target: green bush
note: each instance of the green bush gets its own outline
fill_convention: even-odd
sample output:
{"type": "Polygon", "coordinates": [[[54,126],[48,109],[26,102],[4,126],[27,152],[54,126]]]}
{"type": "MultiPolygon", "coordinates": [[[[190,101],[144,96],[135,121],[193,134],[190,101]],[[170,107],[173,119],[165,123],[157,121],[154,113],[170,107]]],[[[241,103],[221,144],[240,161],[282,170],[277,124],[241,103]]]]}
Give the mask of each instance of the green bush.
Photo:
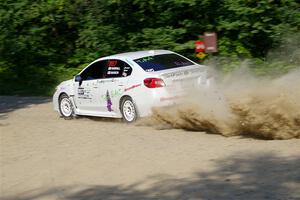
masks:
{"type": "MultiPolygon", "coordinates": [[[[191,58],[195,58],[193,44],[204,31],[214,31],[218,33],[219,43],[219,52],[214,59],[218,60],[218,65],[225,73],[237,67],[242,60],[251,58],[252,67],[258,74],[279,73],[284,72],[299,65],[299,47],[300,7],[297,0],[267,0],[255,1],[233,0],[168,0],[164,1],[150,0],[87,0],[39,0],[35,1],[25,0],[1,0],[0,7],[0,95],[7,94],[36,95],[50,95],[57,83],[64,79],[70,78],[88,63],[100,57],[116,53],[148,49],[167,49],[179,52],[191,58]],[[289,49],[286,44],[293,44],[293,51],[280,49],[289,49]],[[298,39],[291,39],[287,34],[297,37],[298,39]]],[[[210,59],[215,56],[209,55],[210,59]]]]}

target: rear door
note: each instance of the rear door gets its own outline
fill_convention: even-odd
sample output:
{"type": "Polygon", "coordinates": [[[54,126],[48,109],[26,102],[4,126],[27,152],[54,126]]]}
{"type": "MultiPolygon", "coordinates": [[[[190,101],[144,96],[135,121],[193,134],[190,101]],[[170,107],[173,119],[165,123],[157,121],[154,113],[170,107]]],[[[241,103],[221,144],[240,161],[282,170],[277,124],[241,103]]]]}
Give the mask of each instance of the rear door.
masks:
{"type": "Polygon", "coordinates": [[[103,113],[107,113],[104,115],[111,116],[115,116],[119,114],[119,101],[125,90],[126,84],[127,86],[129,76],[131,75],[132,69],[127,63],[121,60],[117,59],[110,59],[106,61],[105,66],[106,70],[105,77],[100,79],[97,83],[99,95],[99,102],[98,100],[100,111],[103,113]]]}

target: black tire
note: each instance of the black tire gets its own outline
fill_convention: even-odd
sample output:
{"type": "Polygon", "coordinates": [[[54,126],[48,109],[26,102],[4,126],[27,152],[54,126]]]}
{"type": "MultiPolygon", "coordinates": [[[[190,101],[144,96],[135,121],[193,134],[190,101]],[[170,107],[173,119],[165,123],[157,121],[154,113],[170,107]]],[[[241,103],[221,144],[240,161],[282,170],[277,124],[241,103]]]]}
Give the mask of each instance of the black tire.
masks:
{"type": "Polygon", "coordinates": [[[59,110],[61,115],[64,119],[68,119],[68,120],[73,118],[74,114],[73,106],[71,100],[70,100],[68,95],[66,94],[62,94],[59,98],[59,110]]]}
{"type": "Polygon", "coordinates": [[[122,114],[123,121],[127,123],[132,123],[136,121],[138,117],[138,113],[135,105],[130,97],[125,97],[121,99],[120,110],[122,114]]]}

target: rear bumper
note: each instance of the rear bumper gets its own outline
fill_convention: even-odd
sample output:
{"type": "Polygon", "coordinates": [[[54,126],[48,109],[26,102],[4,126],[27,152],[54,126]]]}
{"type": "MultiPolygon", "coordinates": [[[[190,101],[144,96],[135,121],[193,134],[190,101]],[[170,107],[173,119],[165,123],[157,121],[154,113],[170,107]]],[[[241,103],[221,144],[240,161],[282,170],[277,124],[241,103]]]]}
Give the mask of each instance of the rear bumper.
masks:
{"type": "Polygon", "coordinates": [[[148,116],[152,114],[152,109],[154,108],[161,107],[165,107],[174,105],[180,101],[181,100],[185,98],[185,95],[183,94],[178,95],[180,94],[174,95],[176,94],[170,94],[166,92],[157,90],[157,92],[155,89],[151,91],[150,90],[149,94],[145,94],[144,93],[143,98],[134,98],[138,111],[140,117],[143,117],[148,116]]]}
{"type": "Polygon", "coordinates": [[[152,114],[152,109],[155,107],[164,107],[171,106],[183,101],[187,96],[192,95],[196,92],[198,92],[201,90],[205,90],[210,89],[212,84],[214,82],[212,78],[208,79],[203,80],[199,79],[198,83],[192,87],[183,89],[183,88],[177,90],[174,88],[169,88],[165,87],[159,88],[149,88],[145,89],[145,91],[142,96],[136,97],[134,97],[135,104],[137,105],[138,113],[139,111],[139,116],[142,117],[148,116],[152,114]]]}

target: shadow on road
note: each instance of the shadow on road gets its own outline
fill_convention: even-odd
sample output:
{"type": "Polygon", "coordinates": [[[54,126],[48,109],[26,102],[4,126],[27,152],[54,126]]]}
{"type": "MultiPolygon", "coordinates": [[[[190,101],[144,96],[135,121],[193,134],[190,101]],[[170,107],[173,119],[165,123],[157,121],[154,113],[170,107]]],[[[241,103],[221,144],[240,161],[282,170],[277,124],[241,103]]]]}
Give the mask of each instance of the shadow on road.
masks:
{"type": "Polygon", "coordinates": [[[119,123],[123,123],[122,119],[118,118],[101,117],[86,116],[81,116],[78,118],[84,118],[94,121],[104,122],[119,123]]]}
{"type": "Polygon", "coordinates": [[[209,199],[213,200],[244,199],[268,199],[273,200],[286,199],[300,199],[300,157],[287,158],[283,157],[278,157],[272,154],[266,154],[262,156],[258,156],[241,153],[245,156],[238,155],[222,160],[214,161],[215,169],[208,169],[207,172],[202,172],[196,173],[191,179],[178,179],[161,175],[150,177],[145,180],[129,186],[120,185],[112,186],[101,185],[83,186],[74,186],[58,188],[54,188],[44,191],[34,191],[26,193],[22,196],[7,197],[2,200],[11,200],[15,199],[24,200],[29,200],[46,199],[54,197],[64,200],[145,200],[149,200],[160,199],[164,200],[185,199],[209,199]],[[137,189],[146,184],[150,185],[148,189],[137,189]]]}
{"type": "Polygon", "coordinates": [[[51,101],[51,98],[47,97],[25,97],[7,96],[0,96],[0,119],[2,119],[6,117],[8,113],[18,109],[27,107],[31,105],[38,104],[46,103],[51,101]]]}

